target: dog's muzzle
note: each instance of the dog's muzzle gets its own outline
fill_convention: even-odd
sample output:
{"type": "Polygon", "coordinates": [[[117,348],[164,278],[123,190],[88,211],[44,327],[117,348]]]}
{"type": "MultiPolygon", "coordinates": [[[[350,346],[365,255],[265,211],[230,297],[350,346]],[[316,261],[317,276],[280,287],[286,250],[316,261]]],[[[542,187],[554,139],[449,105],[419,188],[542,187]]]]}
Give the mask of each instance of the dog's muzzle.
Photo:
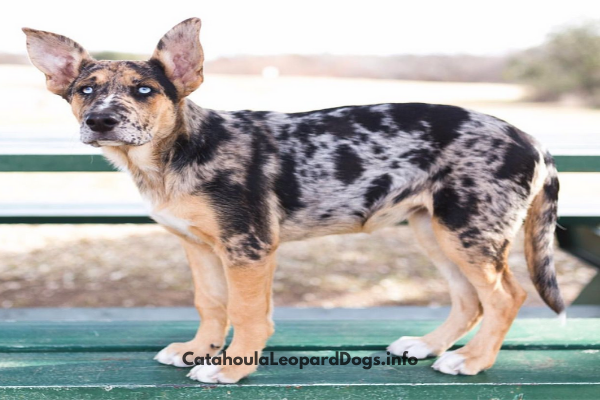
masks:
{"type": "Polygon", "coordinates": [[[123,144],[123,141],[118,138],[115,132],[115,128],[120,124],[120,116],[114,113],[108,112],[95,112],[87,115],[85,119],[85,125],[90,129],[92,133],[86,137],[85,143],[94,146],[117,146],[123,144]]]}
{"type": "Polygon", "coordinates": [[[88,115],[85,121],[86,125],[94,132],[102,134],[111,131],[119,124],[119,120],[117,114],[105,113],[92,113],[88,115]]]}

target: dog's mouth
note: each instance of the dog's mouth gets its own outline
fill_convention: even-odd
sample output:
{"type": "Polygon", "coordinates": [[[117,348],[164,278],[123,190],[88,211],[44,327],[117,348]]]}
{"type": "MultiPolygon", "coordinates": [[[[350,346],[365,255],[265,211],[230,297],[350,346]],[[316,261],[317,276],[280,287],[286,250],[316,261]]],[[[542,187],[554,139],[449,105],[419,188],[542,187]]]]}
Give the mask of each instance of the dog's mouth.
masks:
{"type": "Polygon", "coordinates": [[[99,141],[92,142],[91,145],[95,147],[100,147],[104,146],[113,147],[124,145],[126,144],[125,142],[114,140],[97,140],[99,141]]]}
{"type": "Polygon", "coordinates": [[[144,135],[143,132],[138,131],[134,131],[131,129],[125,129],[105,131],[95,132],[85,127],[80,130],[80,139],[83,144],[98,148],[99,147],[139,146],[145,144],[152,137],[148,134],[144,135]]]}
{"type": "Polygon", "coordinates": [[[100,139],[102,140],[97,140],[83,141],[84,144],[93,146],[94,147],[115,147],[124,145],[128,144],[123,141],[117,140],[108,140],[104,139],[104,140],[100,139]]]}

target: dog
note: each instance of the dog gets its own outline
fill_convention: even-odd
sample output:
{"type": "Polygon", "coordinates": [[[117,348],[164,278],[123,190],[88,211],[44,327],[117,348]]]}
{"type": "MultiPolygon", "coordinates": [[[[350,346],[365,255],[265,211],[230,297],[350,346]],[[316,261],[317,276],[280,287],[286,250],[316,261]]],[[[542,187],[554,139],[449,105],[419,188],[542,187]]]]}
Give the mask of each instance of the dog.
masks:
{"type": "MultiPolygon", "coordinates": [[[[75,41],[57,34],[24,28],[31,62],[46,75],[47,89],[68,101],[80,125],[81,141],[101,149],[111,163],[130,174],[141,194],[152,206],[151,217],[182,240],[191,269],[195,288],[194,302],[202,321],[195,337],[188,342],[170,344],[154,357],[161,363],[184,367],[183,354],[221,355],[230,324],[235,331],[227,352],[228,357],[249,357],[260,353],[273,331],[271,290],[275,265],[275,252],[280,243],[325,235],[372,231],[408,221],[425,252],[449,282],[452,308],[444,324],[423,337],[401,337],[389,346],[390,353],[423,358],[439,356],[432,368],[446,374],[474,375],[493,366],[502,342],[526,296],[507,265],[507,254],[517,232],[524,223],[526,257],[531,278],[543,300],[556,312],[562,314],[565,307],[558,287],[553,262],[553,246],[559,184],[553,158],[535,139],[506,122],[490,116],[454,106],[412,103],[351,106],[290,114],[260,111],[215,111],[199,107],[185,98],[203,83],[203,52],[199,39],[201,20],[194,18],[181,22],[162,37],[149,61],[96,61],[75,41]],[[454,343],[482,320],[480,330],[462,349],[448,351],[454,343]]],[[[216,365],[196,365],[187,376],[204,383],[235,383],[257,370],[255,365],[216,365]]]]}

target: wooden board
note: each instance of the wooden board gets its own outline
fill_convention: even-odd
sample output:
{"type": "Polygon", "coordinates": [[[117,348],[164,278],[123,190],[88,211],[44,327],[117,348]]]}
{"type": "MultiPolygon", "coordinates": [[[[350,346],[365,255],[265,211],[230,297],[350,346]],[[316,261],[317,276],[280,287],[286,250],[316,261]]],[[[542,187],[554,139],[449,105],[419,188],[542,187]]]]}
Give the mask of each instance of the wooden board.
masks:
{"type": "MultiPolygon", "coordinates": [[[[150,398],[183,399],[195,398],[230,399],[270,398],[277,399],[382,399],[386,398],[403,399],[600,399],[600,319],[573,319],[563,328],[554,320],[525,319],[516,321],[493,369],[472,377],[443,375],[431,369],[432,360],[419,361],[416,365],[381,365],[365,368],[361,365],[310,365],[301,369],[297,366],[261,366],[255,374],[236,385],[204,385],[186,378],[187,369],[161,365],[152,359],[156,351],[171,341],[189,339],[197,326],[192,322],[53,322],[0,322],[0,399],[65,399],[146,399],[150,398]]],[[[351,357],[379,356],[382,361],[386,361],[385,346],[402,334],[420,335],[438,325],[441,321],[280,321],[268,347],[275,357],[334,357],[336,351],[347,351],[351,357]]]]}
{"type": "MultiPolygon", "coordinates": [[[[198,326],[196,322],[115,321],[110,322],[5,322],[0,324],[0,352],[125,351],[158,351],[169,343],[191,340],[198,326]]],[[[437,327],[441,321],[326,321],[322,320],[306,321],[284,321],[276,322],[276,331],[267,344],[267,349],[276,351],[341,349],[354,350],[381,350],[401,336],[417,336],[425,334],[437,327]]],[[[514,323],[503,345],[503,349],[600,349],[600,319],[569,319],[565,327],[561,326],[558,319],[521,319],[514,323]]],[[[460,340],[457,345],[463,345],[474,333],[460,340]]]]}
{"type": "MultiPolygon", "coordinates": [[[[116,171],[101,154],[86,154],[78,153],[56,154],[36,154],[22,153],[4,154],[0,152],[0,172],[64,172],[68,171],[77,172],[99,172],[116,171]]],[[[596,154],[588,155],[564,154],[556,153],[555,159],[559,172],[600,172],[600,155],[596,154]]],[[[585,154],[585,149],[581,151],[585,154]]]]}
{"type": "MultiPolygon", "coordinates": [[[[494,368],[476,376],[448,376],[430,369],[433,360],[422,360],[415,365],[375,366],[369,369],[353,365],[337,366],[325,365],[300,368],[296,366],[263,366],[253,375],[237,385],[204,385],[186,378],[188,369],[162,365],[152,360],[154,353],[146,352],[108,353],[20,353],[3,354],[0,372],[0,395],[15,398],[115,398],[147,398],[154,396],[174,399],[198,397],[211,398],[282,398],[294,399],[361,398],[443,399],[460,398],[513,399],[522,393],[525,399],[550,399],[554,398],[597,399],[600,388],[600,375],[596,372],[600,361],[600,351],[507,351],[501,353],[494,368]]],[[[312,352],[278,352],[275,356],[335,357],[335,352],[329,351],[312,352]]],[[[354,351],[348,353],[353,357],[378,356],[385,360],[385,352],[354,351]]]]}

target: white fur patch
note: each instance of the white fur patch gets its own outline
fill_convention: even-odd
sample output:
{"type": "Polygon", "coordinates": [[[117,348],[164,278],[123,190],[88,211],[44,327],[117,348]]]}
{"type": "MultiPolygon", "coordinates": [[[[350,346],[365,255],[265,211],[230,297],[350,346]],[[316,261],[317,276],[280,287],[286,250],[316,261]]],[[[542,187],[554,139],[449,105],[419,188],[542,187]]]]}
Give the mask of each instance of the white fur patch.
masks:
{"type": "Polygon", "coordinates": [[[201,241],[188,230],[191,224],[190,221],[175,216],[167,209],[160,209],[162,210],[152,212],[151,217],[157,222],[162,225],[170,228],[178,232],[188,238],[192,239],[197,242],[201,241]]]}
{"type": "Polygon", "coordinates": [[[388,346],[387,350],[394,355],[401,356],[407,351],[407,357],[415,357],[418,359],[424,359],[429,357],[433,355],[432,351],[420,338],[416,337],[402,337],[397,340],[388,346]]]}
{"type": "Polygon", "coordinates": [[[558,316],[558,318],[560,325],[564,327],[567,323],[567,314],[566,310],[563,310],[558,316]]]}
{"type": "Polygon", "coordinates": [[[221,366],[215,365],[197,365],[188,373],[187,377],[205,383],[235,383],[236,381],[228,378],[224,376],[221,372],[221,366]]]}
{"type": "Polygon", "coordinates": [[[111,103],[115,96],[114,94],[111,94],[105,98],[100,104],[96,106],[96,111],[101,111],[111,106],[111,103]]]}
{"type": "Polygon", "coordinates": [[[123,142],[118,141],[114,141],[98,140],[97,143],[101,146],[113,146],[111,147],[119,146],[123,145],[123,142]]]}
{"type": "Polygon", "coordinates": [[[159,352],[153,359],[165,365],[173,365],[177,367],[192,367],[184,363],[181,355],[177,353],[168,351],[168,346],[159,352]]]}
{"type": "Polygon", "coordinates": [[[432,366],[432,368],[440,372],[447,374],[456,375],[458,374],[471,375],[465,371],[465,357],[452,351],[443,353],[440,357],[432,366]]]}

